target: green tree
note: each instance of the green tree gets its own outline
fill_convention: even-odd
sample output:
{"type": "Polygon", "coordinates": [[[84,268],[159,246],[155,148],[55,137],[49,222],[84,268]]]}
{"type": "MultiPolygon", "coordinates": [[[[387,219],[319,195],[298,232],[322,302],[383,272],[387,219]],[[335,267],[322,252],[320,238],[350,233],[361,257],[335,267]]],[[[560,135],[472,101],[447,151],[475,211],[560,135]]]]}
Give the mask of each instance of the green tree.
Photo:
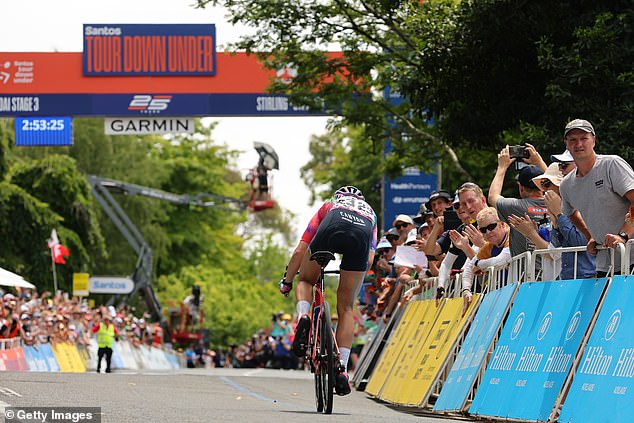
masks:
{"type": "Polygon", "coordinates": [[[632,101],[631,63],[632,59],[631,30],[632,0],[590,2],[583,0],[552,1],[498,0],[466,1],[436,0],[422,2],[333,0],[322,2],[261,1],[256,8],[246,0],[198,0],[200,6],[221,4],[229,9],[233,22],[251,26],[254,30],[230,48],[258,54],[270,68],[277,69],[290,64],[299,70],[293,82],[273,81],[271,91],[289,94],[294,102],[328,110],[341,116],[340,126],[365,125],[367,142],[377,144],[388,135],[394,144],[393,154],[400,168],[416,165],[426,170],[439,160],[454,180],[469,178],[486,185],[488,181],[479,181],[480,161],[472,160],[470,152],[476,149],[488,150],[492,155],[506,142],[516,143],[527,139],[522,130],[529,128],[533,134],[545,134],[546,139],[530,139],[546,155],[561,151],[561,129],[570,118],[581,116],[596,121],[607,151],[612,148],[629,159],[627,137],[631,132],[627,117],[632,101]],[[397,90],[408,100],[394,107],[376,94],[387,87],[397,90]],[[341,54],[325,54],[325,46],[340,50],[341,54]],[[391,115],[399,123],[393,129],[386,124],[391,115]]]}

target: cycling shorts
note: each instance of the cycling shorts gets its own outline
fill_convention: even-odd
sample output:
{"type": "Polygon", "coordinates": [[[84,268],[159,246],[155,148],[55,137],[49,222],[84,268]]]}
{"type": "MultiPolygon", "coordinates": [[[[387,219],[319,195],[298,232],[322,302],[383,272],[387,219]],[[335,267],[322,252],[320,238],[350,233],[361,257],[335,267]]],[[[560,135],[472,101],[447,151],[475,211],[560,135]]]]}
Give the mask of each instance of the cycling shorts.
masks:
{"type": "Polygon", "coordinates": [[[342,259],[340,269],[350,271],[367,271],[368,257],[373,235],[373,226],[371,220],[351,210],[340,208],[334,208],[328,212],[320,224],[315,235],[309,245],[311,252],[326,251],[342,254],[342,259]]]}

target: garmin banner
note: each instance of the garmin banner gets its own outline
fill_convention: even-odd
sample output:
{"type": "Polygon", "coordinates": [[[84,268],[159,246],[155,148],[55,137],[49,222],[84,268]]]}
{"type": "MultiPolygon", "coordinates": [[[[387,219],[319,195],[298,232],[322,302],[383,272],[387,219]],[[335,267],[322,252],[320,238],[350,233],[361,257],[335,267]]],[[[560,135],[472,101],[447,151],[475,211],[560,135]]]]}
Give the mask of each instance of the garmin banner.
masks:
{"type": "Polygon", "coordinates": [[[634,276],[615,276],[610,285],[592,333],[576,372],[558,422],[604,422],[615,423],[632,421],[634,414],[634,336],[634,314],[632,306],[634,302],[634,276]]]}
{"type": "Polygon", "coordinates": [[[469,393],[473,386],[477,374],[482,366],[496,334],[500,328],[504,317],[508,311],[512,300],[517,290],[519,283],[515,282],[485,295],[472,324],[453,365],[450,373],[445,381],[441,392],[434,406],[434,411],[460,411],[464,407],[469,393]]]}
{"type": "Polygon", "coordinates": [[[580,344],[594,313],[607,281],[603,278],[594,280],[575,280],[523,283],[519,291],[470,409],[471,414],[503,418],[544,421],[548,419],[580,344]]]}

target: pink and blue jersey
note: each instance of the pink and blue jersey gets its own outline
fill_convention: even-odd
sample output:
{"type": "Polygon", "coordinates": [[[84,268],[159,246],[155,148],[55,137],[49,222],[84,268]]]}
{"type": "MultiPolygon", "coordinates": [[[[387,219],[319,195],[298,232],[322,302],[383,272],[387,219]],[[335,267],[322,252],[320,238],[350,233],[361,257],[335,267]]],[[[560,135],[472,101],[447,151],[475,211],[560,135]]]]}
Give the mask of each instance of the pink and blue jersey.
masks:
{"type": "Polygon", "coordinates": [[[372,250],[376,250],[377,240],[377,218],[376,214],[370,205],[364,201],[353,196],[345,196],[333,197],[324,203],[311,219],[305,231],[302,236],[301,240],[309,244],[312,240],[325,216],[333,209],[341,209],[348,210],[368,219],[372,225],[372,238],[370,246],[372,250]]]}

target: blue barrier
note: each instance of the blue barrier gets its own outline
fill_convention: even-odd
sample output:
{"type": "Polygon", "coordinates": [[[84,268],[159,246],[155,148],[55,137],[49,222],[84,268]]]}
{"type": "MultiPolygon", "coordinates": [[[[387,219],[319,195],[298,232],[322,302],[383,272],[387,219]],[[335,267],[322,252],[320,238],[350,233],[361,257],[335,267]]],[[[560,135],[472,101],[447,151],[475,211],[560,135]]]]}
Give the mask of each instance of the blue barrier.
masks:
{"type": "Polygon", "coordinates": [[[434,411],[457,411],[462,409],[473,386],[477,374],[483,364],[492,342],[501,325],[519,284],[516,282],[486,294],[459,352],[437,400],[434,406],[434,411]]]}
{"type": "Polygon", "coordinates": [[[529,420],[547,420],[552,410],[585,332],[591,320],[607,281],[602,279],[548,282],[532,282],[522,284],[482,381],[471,406],[469,412],[476,415],[529,420]]]}
{"type": "Polygon", "coordinates": [[[45,360],[49,371],[54,372],[59,372],[60,368],[51,346],[50,344],[40,344],[38,346],[39,352],[44,360],[45,360]]]}
{"type": "Polygon", "coordinates": [[[37,348],[33,346],[24,346],[23,351],[26,359],[29,366],[29,371],[50,371],[50,369],[46,357],[39,348],[39,345],[37,348]]]}
{"type": "Polygon", "coordinates": [[[634,339],[632,335],[634,331],[634,307],[634,276],[614,276],[579,365],[563,407],[559,422],[607,422],[611,423],[630,422],[634,419],[634,339]]]}

